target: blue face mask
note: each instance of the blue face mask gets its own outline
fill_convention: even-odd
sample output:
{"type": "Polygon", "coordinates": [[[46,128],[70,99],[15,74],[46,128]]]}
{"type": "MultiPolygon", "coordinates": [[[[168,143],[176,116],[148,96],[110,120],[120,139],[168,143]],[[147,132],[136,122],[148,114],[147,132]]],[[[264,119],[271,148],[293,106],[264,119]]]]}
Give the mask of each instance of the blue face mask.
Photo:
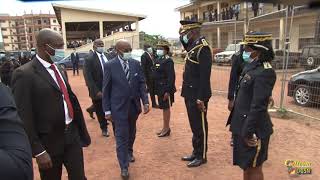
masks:
{"type": "Polygon", "coordinates": [[[189,40],[187,35],[188,34],[184,35],[182,39],[185,44],[189,44],[188,43],[189,40]]]}
{"type": "Polygon", "coordinates": [[[57,62],[61,60],[65,57],[65,53],[64,49],[55,49],[50,46],[50,45],[46,45],[49,47],[54,50],[54,55],[50,55],[47,51],[48,56],[49,55],[52,62],[57,62]]]}
{"type": "Polygon", "coordinates": [[[246,62],[250,62],[252,60],[251,56],[251,52],[249,52],[243,51],[242,56],[242,57],[245,63],[246,62]]]}

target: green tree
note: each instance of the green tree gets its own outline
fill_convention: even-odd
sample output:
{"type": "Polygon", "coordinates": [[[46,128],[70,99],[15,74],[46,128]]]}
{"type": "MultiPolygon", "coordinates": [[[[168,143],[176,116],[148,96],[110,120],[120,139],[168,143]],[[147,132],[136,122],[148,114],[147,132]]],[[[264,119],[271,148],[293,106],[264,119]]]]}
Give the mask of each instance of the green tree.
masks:
{"type": "Polygon", "coordinates": [[[141,48],[143,48],[143,45],[146,44],[147,44],[153,47],[157,47],[155,46],[157,45],[159,41],[164,42],[168,42],[163,36],[159,35],[150,35],[142,31],[140,33],[140,37],[142,41],[140,41],[141,43],[141,48]]]}

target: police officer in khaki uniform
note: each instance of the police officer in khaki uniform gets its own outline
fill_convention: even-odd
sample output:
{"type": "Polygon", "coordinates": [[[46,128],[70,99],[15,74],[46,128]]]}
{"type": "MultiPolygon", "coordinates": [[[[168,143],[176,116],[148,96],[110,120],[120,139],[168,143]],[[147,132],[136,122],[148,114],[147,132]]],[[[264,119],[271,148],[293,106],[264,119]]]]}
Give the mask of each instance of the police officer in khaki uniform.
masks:
{"type": "Polygon", "coordinates": [[[262,164],[267,160],[268,154],[268,148],[270,136],[273,132],[272,123],[268,111],[268,106],[272,92],[276,79],[276,74],[269,62],[274,59],[274,53],[272,47],[272,35],[268,33],[258,32],[250,32],[245,35],[245,38],[243,44],[245,44],[242,58],[249,63],[244,68],[239,79],[236,91],[236,95],[233,108],[230,114],[227,124],[230,124],[230,130],[233,136],[233,164],[239,166],[244,172],[244,180],[249,180],[253,179],[258,180],[263,180],[262,164]]]}
{"type": "Polygon", "coordinates": [[[186,165],[189,167],[197,167],[207,162],[207,141],[208,133],[207,112],[209,100],[212,94],[210,81],[212,61],[212,56],[210,47],[205,39],[200,34],[201,23],[193,21],[180,21],[181,25],[182,25],[179,32],[181,42],[187,52],[185,60],[185,69],[183,74],[182,97],[184,97],[189,120],[193,135],[192,141],[193,147],[193,151],[191,155],[182,157],[182,161],[191,161],[186,165]]]}

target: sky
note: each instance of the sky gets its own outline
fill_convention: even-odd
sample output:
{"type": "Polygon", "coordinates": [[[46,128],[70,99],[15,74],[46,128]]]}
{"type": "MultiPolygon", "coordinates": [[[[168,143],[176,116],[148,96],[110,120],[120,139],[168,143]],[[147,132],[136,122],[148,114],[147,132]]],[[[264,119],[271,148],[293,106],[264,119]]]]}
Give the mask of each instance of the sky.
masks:
{"type": "Polygon", "coordinates": [[[29,15],[32,11],[34,14],[45,13],[49,13],[54,14],[53,7],[52,9],[51,3],[64,4],[74,6],[93,8],[99,9],[116,11],[132,13],[138,14],[142,14],[148,17],[140,22],[140,30],[153,35],[161,35],[167,38],[178,38],[178,33],[180,16],[179,12],[175,11],[175,8],[189,3],[189,0],[92,0],[70,1],[53,1],[31,2],[23,2],[16,0],[7,0],[2,2],[0,8],[0,14],[21,15],[25,12],[29,15]]]}

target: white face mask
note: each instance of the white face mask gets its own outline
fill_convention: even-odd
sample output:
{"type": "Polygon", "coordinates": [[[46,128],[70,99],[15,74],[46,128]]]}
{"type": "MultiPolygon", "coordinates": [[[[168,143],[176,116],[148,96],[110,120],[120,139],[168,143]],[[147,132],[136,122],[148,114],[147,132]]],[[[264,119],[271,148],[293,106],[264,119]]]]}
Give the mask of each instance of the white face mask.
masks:
{"type": "Polygon", "coordinates": [[[157,50],[157,52],[156,50],[157,56],[161,57],[164,56],[164,50],[157,50]]]}
{"type": "Polygon", "coordinates": [[[96,51],[100,53],[103,53],[104,51],[104,47],[97,47],[96,51]]]}
{"type": "Polygon", "coordinates": [[[148,52],[152,54],[153,53],[153,49],[151,47],[147,49],[148,52]]]}
{"type": "Polygon", "coordinates": [[[122,56],[123,60],[128,61],[130,58],[131,60],[132,54],[131,56],[131,52],[125,52],[127,53],[123,53],[123,58],[122,56]]]}

